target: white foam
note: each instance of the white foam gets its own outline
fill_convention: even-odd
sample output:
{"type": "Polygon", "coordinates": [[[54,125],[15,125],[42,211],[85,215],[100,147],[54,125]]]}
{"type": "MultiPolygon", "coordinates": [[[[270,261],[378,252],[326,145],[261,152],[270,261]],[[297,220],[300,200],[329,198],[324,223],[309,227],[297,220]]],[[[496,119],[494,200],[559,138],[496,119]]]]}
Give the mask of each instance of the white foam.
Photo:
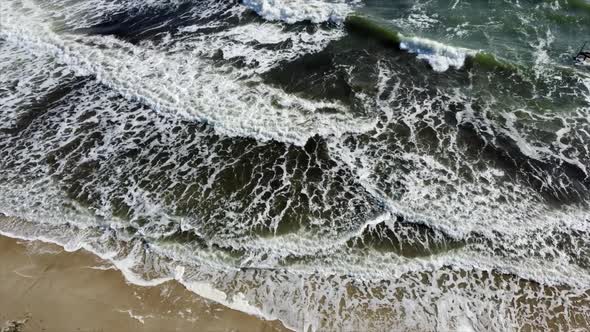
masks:
{"type": "MultiPolygon", "coordinates": [[[[247,130],[237,120],[249,113],[215,115],[227,106],[243,106],[240,100],[228,102],[224,96],[198,86],[210,84],[220,91],[241,95],[251,93],[267,119],[285,119],[279,110],[263,104],[281,92],[259,84],[255,90],[241,82],[223,81],[248,72],[224,66],[222,73],[211,69],[209,62],[197,58],[202,54],[184,52],[188,46],[220,46],[228,56],[251,51],[246,45],[240,52],[230,53],[249,42],[275,43],[292,37],[278,26],[254,24],[236,28],[215,37],[232,43],[177,43],[177,47],[146,44],[135,46],[105,37],[90,38],[56,34],[42,30],[48,26],[32,19],[31,28],[20,29],[11,17],[9,27],[1,32],[9,40],[2,45],[22,50],[13,54],[24,62],[15,71],[7,57],[9,75],[0,72],[0,83],[22,78],[18,92],[33,98],[39,95],[37,81],[49,86],[60,84],[50,79],[44,80],[35,75],[52,77],[54,61],[41,61],[56,58],[66,72],[97,75],[101,83],[173,117],[170,124],[146,109],[136,113],[153,119],[143,122],[123,115],[137,104],[125,101],[96,83],[76,90],[63,108],[52,109],[54,119],[44,119],[51,125],[62,122],[57,135],[40,139],[46,132],[41,129],[12,156],[21,167],[42,179],[1,185],[0,212],[32,220],[28,228],[8,221],[0,222],[3,233],[60,243],[69,250],[85,248],[114,263],[131,283],[148,286],[178,279],[192,291],[228,307],[270,319],[278,318],[300,330],[388,330],[406,317],[401,326],[416,330],[494,329],[507,330],[521,322],[537,322],[537,317],[550,317],[542,305],[532,307],[536,316],[530,319],[509,305],[518,302],[522,278],[499,285],[491,278],[477,279],[477,273],[493,274],[498,271],[547,285],[589,288],[590,277],[585,269],[571,261],[585,255],[583,244],[572,243],[572,255],[559,246],[558,231],[569,235],[590,230],[587,208],[582,207],[548,208],[536,192],[521,183],[506,180],[507,172],[491,167],[478,167],[462,155],[453,132],[435,131],[446,143],[436,157],[453,159],[451,163],[435,158],[419,144],[419,124],[442,125],[436,121],[452,102],[465,107],[455,115],[458,123],[473,124],[484,132],[489,122],[480,121],[466,97],[446,91],[423,100],[417,97],[423,87],[408,88],[404,76],[394,83],[395,73],[380,71],[380,91],[393,86],[392,100],[377,99],[378,110],[386,115],[385,128],[394,121],[409,128],[408,146],[400,147],[402,139],[378,129],[353,149],[329,128],[326,132],[330,156],[340,168],[354,173],[344,176],[345,191],[360,185],[386,210],[363,222],[328,217],[311,223],[331,236],[307,237],[301,233],[270,237],[236,237],[254,224],[268,221],[264,212],[239,225],[237,213],[227,212],[222,235],[202,236],[195,224],[218,220],[178,220],[168,215],[160,192],[143,189],[135,183],[123,188],[125,203],[150,218],[150,224],[133,234],[125,233],[126,222],[113,217],[110,201],[120,188],[94,179],[83,184],[100,193],[100,207],[93,212],[78,206],[63,194],[59,181],[37,161],[51,149],[60,148],[79,137],[71,134],[86,124],[72,120],[91,110],[98,113],[88,123],[103,121],[117,124],[100,127],[104,145],[92,148],[83,159],[108,162],[125,142],[125,125],[164,133],[183,123],[174,111],[192,110],[192,104],[173,100],[191,98],[192,92],[205,99],[210,110],[196,110],[222,133],[231,128],[256,138],[274,135],[286,141],[284,132],[304,131],[294,142],[318,131],[304,121],[318,121],[307,114],[289,120],[304,122],[259,127],[256,119],[245,119],[247,130]],[[347,242],[380,222],[390,227],[395,215],[428,226],[437,236],[461,240],[477,233],[482,241],[419,258],[407,258],[396,253],[347,247],[347,242]],[[172,223],[209,241],[205,250],[191,243],[158,243],[159,239],[178,229],[157,229],[158,223],[172,223]],[[247,253],[236,258],[215,248],[215,244],[247,253]],[[405,191],[400,195],[386,186],[399,182],[405,191]],[[476,276],[465,277],[461,271],[475,271],[476,276]],[[472,181],[465,180],[464,171],[474,175],[472,181]],[[26,167],[34,163],[35,173],[26,167]],[[289,263],[293,253],[298,261],[289,263]],[[441,310],[432,310],[435,302],[441,310]]],[[[539,149],[509,116],[503,128],[529,157],[545,158],[550,151],[539,149]]],[[[567,288],[548,295],[531,291],[524,294],[555,307],[574,298],[579,289],[567,288]]],[[[213,189],[217,174],[227,161],[211,161],[219,157],[208,146],[203,153],[205,168],[214,169],[204,190],[213,189]]],[[[580,126],[557,130],[557,147],[565,155],[571,146],[565,143],[580,126]]],[[[197,153],[203,145],[183,145],[179,155],[197,153]]],[[[432,245],[424,241],[397,234],[406,244],[432,245]]],[[[318,212],[357,207],[320,205],[318,212]]],[[[284,170],[280,185],[288,187],[287,166],[276,164],[284,170]]],[[[321,187],[336,177],[331,173],[319,186],[320,196],[328,190],[321,187]]],[[[13,112],[18,99],[6,102],[6,112],[13,112]]],[[[168,144],[179,136],[169,135],[160,144],[168,144]]],[[[305,110],[311,112],[320,104],[312,101],[305,110]]],[[[295,105],[306,100],[285,96],[295,105]]],[[[56,174],[68,174],[58,162],[56,174]]],[[[570,162],[585,165],[573,155],[569,155],[570,162]]],[[[18,167],[10,171],[23,178],[18,167]]],[[[339,126],[327,120],[322,126],[339,126]]],[[[189,167],[185,164],[177,166],[188,172],[189,167]]],[[[274,58],[264,62],[272,67],[274,58]]],[[[259,201],[268,188],[262,188],[259,201]]],[[[199,32],[192,28],[183,32],[199,32]]]]}
{"type": "Polygon", "coordinates": [[[126,313],[133,319],[137,321],[143,325],[145,324],[145,319],[153,317],[152,315],[148,315],[144,316],[136,314],[133,313],[133,310],[129,309],[127,310],[118,310],[118,312],[122,313],[126,313]]]}
{"type": "Polygon", "coordinates": [[[416,32],[422,30],[432,29],[436,27],[440,23],[438,13],[430,13],[427,9],[428,3],[420,2],[413,2],[411,7],[402,11],[406,12],[407,10],[407,15],[392,20],[393,23],[402,28],[406,31],[412,31],[416,32]]]}
{"type": "MultiPolygon", "coordinates": [[[[24,230],[27,228],[22,228],[16,232],[8,232],[4,229],[0,229],[0,235],[27,241],[39,241],[59,245],[69,252],[73,252],[83,249],[95,255],[104,260],[109,262],[119,270],[127,281],[134,285],[145,287],[154,287],[173,280],[178,282],[197,295],[235,310],[267,320],[279,320],[279,318],[270,315],[262,311],[257,307],[249,303],[244,294],[239,292],[234,294],[232,298],[228,298],[226,293],[216,288],[212,284],[202,281],[195,281],[185,278],[185,268],[179,264],[174,267],[168,266],[161,266],[164,270],[171,269],[170,275],[150,279],[146,279],[134,271],[134,267],[137,265],[145,264],[141,257],[145,254],[140,243],[136,243],[126,255],[120,258],[120,254],[112,249],[94,247],[105,245],[96,243],[92,244],[89,242],[77,241],[75,245],[71,237],[66,244],[57,239],[41,235],[27,234],[30,230],[24,230]]],[[[137,320],[144,325],[145,319],[152,316],[142,316],[133,314],[132,310],[119,310],[119,312],[128,313],[130,317],[137,320]]]]}
{"type": "MultiPolygon", "coordinates": [[[[319,258],[306,265],[307,270],[299,270],[297,265],[274,278],[275,272],[260,270],[251,275],[234,271],[228,273],[221,269],[210,269],[205,262],[198,264],[198,270],[193,265],[189,268],[169,260],[165,263],[150,249],[138,242],[129,249],[119,248],[118,252],[97,248],[113,242],[89,238],[70,249],[83,247],[110,261],[121,270],[127,280],[134,284],[145,286],[154,286],[170,280],[177,280],[195,293],[230,308],[271,320],[279,318],[294,330],[324,330],[322,320],[329,316],[332,328],[362,328],[363,324],[390,324],[396,322],[397,316],[378,316],[379,320],[367,320],[363,310],[408,310],[415,320],[402,325],[410,327],[416,324],[424,329],[430,329],[434,326],[445,329],[466,328],[485,325],[488,313],[482,309],[490,307],[496,308],[491,317],[498,314],[496,301],[511,303],[511,298],[517,298],[518,280],[505,286],[515,288],[508,292],[488,278],[479,281],[464,276],[461,271],[476,271],[469,274],[498,270],[498,264],[484,255],[476,256],[468,252],[459,252],[423,258],[401,260],[390,254],[385,255],[374,252],[358,261],[353,258],[357,255],[354,251],[335,252],[327,256],[329,260],[323,261],[319,258]],[[148,280],[133,270],[137,268],[155,268],[166,275],[148,280]],[[380,288],[375,294],[371,288],[352,294],[345,290],[358,287],[358,277],[363,279],[362,285],[380,288]],[[439,285],[421,282],[428,274],[444,283],[450,283],[451,291],[439,285]],[[416,297],[406,298],[402,301],[396,300],[396,291],[411,289],[416,297]],[[440,309],[436,321],[429,321],[431,301],[437,302],[440,309]],[[378,280],[395,281],[384,288],[378,280]],[[211,281],[202,278],[197,271],[203,271],[211,281]],[[307,288],[304,298],[299,292],[302,286],[307,288]],[[449,264],[459,272],[445,271],[449,264]],[[345,310],[348,319],[341,317],[343,313],[338,308],[345,310]],[[420,301],[425,301],[426,305],[421,310],[420,301]],[[344,302],[344,307],[332,305],[344,302]],[[230,282],[234,277],[239,283],[230,282]],[[503,295],[498,299],[497,291],[503,295]]],[[[10,233],[0,230],[4,235],[32,240],[40,240],[60,244],[55,240],[41,236],[10,233]]],[[[513,270],[499,270],[511,274],[530,270],[534,267],[527,264],[520,266],[506,259],[505,264],[513,270]]],[[[550,283],[550,276],[557,272],[574,272],[570,265],[554,270],[542,269],[550,283]]],[[[45,233],[35,222],[19,231],[45,233]]],[[[547,300],[542,293],[526,293],[533,298],[547,300]]],[[[576,291],[564,290],[562,296],[576,296],[576,291]]],[[[525,275],[525,280],[529,277],[539,281],[539,274],[525,275]]],[[[585,271],[577,271],[571,277],[585,275],[585,271]]],[[[6,222],[3,228],[11,227],[6,222]]],[[[61,233],[71,240],[71,236],[61,233]]]]}
{"type": "Polygon", "coordinates": [[[110,270],[114,270],[115,268],[115,267],[109,264],[107,265],[91,266],[87,266],[86,268],[94,270],[106,271],[110,270]]]}
{"type": "Polygon", "coordinates": [[[534,65],[533,67],[535,75],[537,79],[547,74],[550,68],[555,68],[552,65],[552,60],[549,54],[550,50],[552,49],[555,38],[550,29],[548,29],[544,37],[539,37],[536,44],[528,43],[536,50],[533,52],[534,58],[534,65]]]}
{"type": "Polygon", "coordinates": [[[350,1],[346,0],[243,0],[243,4],[257,13],[266,20],[275,21],[282,21],[288,23],[294,23],[304,21],[310,21],[313,23],[318,23],[330,21],[338,23],[342,22],[353,9],[354,5],[360,2],[357,0],[350,1]]]}
{"type": "Polygon", "coordinates": [[[417,54],[417,58],[427,61],[435,71],[442,72],[447,71],[450,67],[457,68],[461,68],[464,64],[467,57],[476,53],[477,52],[467,49],[450,46],[436,41],[418,37],[411,37],[401,36],[400,48],[409,52],[417,54]]]}
{"type": "MultiPolygon", "coordinates": [[[[361,184],[395,214],[401,214],[407,222],[416,221],[455,239],[469,238],[473,234],[481,234],[495,246],[509,248],[499,256],[488,249],[469,246],[464,247],[448,256],[444,254],[440,257],[444,263],[465,268],[469,265],[484,269],[496,269],[545,283],[564,283],[586,287],[590,282],[583,269],[575,264],[566,263],[572,254],[557,248],[547,249],[547,238],[564,230],[581,229],[588,231],[589,226],[585,223],[590,217],[587,209],[574,206],[555,209],[545,206],[544,200],[534,188],[517,181],[506,182],[504,171],[491,167],[470,168],[480,161],[467,159],[456,145],[455,130],[437,131],[437,139],[444,143],[444,151],[437,151],[439,158],[435,158],[428,152],[423,151],[416,136],[420,129],[418,125],[429,124],[434,128],[442,110],[454,103],[463,105],[464,110],[455,113],[458,123],[470,123],[487,133],[492,125],[491,120],[480,118],[483,111],[476,112],[458,90],[455,96],[447,91],[444,97],[431,96],[424,100],[413,97],[414,93],[401,83],[390,82],[395,76],[382,67],[383,75],[382,79],[388,82],[380,87],[395,87],[387,94],[394,102],[380,101],[385,112],[390,112],[389,122],[403,124],[409,132],[407,140],[396,140],[395,146],[410,145],[409,152],[392,146],[377,133],[381,140],[369,142],[363,141],[362,146],[353,145],[350,149],[338,141],[331,140],[331,150],[357,174],[361,184]],[[403,195],[386,187],[392,181],[402,183],[403,195]],[[464,167],[470,170],[476,179],[465,181],[460,173],[464,167]],[[398,98],[405,98],[401,106],[395,106],[398,98]],[[461,256],[468,253],[470,259],[461,256]],[[404,165],[405,170],[400,170],[400,165],[404,165]],[[441,162],[448,157],[449,161],[441,162]]],[[[500,131],[514,140],[523,153],[528,157],[543,160],[560,156],[530,139],[522,129],[516,129],[514,117],[504,114],[506,121],[500,131]]],[[[395,266],[394,270],[399,272],[408,266],[410,270],[421,269],[395,258],[388,262],[383,262],[374,266],[395,266]]],[[[585,170],[581,160],[560,158],[585,170]]],[[[559,142],[567,131],[561,130],[556,132],[559,142]]],[[[423,265],[437,266],[434,260],[427,259],[423,265]]],[[[580,247],[571,251],[582,258],[580,247]]],[[[421,92],[420,87],[415,87],[417,95],[421,92]]],[[[387,137],[386,128],[382,134],[387,137]]]]}
{"type": "Polygon", "coordinates": [[[186,281],[184,278],[184,274],[185,268],[182,266],[177,266],[175,270],[175,279],[181,283],[191,291],[199,296],[223,305],[231,309],[268,320],[276,320],[276,317],[270,317],[259,309],[259,308],[250,304],[245,297],[244,294],[239,292],[233,295],[233,297],[229,298],[226,293],[214,287],[210,284],[205,282],[198,282],[186,281]]]}
{"type": "MultiPolygon", "coordinates": [[[[303,55],[321,51],[332,40],[340,38],[345,32],[340,29],[320,29],[311,34],[285,31],[284,27],[271,23],[249,23],[224,30],[222,33],[191,36],[189,41],[181,43],[174,48],[174,52],[183,52],[187,48],[191,48],[198,44],[200,49],[215,51],[220,49],[223,53],[223,58],[230,61],[234,59],[244,59],[246,63],[252,65],[257,64],[251,68],[245,69],[241,71],[260,73],[266,72],[283,62],[293,60],[303,55]],[[259,44],[268,44],[289,43],[290,47],[281,47],[277,49],[257,48],[251,46],[253,42],[259,44]]],[[[193,30],[193,25],[182,29],[188,31],[193,30]]]]}
{"type": "MultiPolygon", "coordinates": [[[[248,136],[263,140],[277,140],[303,146],[313,135],[328,136],[371,129],[375,120],[356,118],[348,113],[345,105],[336,101],[313,101],[286,93],[282,90],[265,85],[256,77],[244,77],[244,73],[231,68],[217,68],[206,60],[201,59],[201,49],[215,50],[209,45],[176,43],[174,50],[162,51],[146,46],[135,46],[108,36],[98,37],[86,37],[54,33],[35,4],[25,3],[33,14],[26,16],[27,24],[22,24],[23,16],[8,6],[4,9],[2,34],[8,41],[26,49],[30,52],[47,54],[64,64],[79,75],[93,75],[101,83],[117,91],[127,98],[148,105],[153,109],[172,114],[185,116],[211,125],[221,134],[232,136],[248,136]],[[336,109],[336,113],[321,112],[324,108],[336,109]]],[[[311,46],[318,41],[301,39],[305,43],[311,46]]],[[[249,54],[243,50],[234,53],[249,54]]]]}

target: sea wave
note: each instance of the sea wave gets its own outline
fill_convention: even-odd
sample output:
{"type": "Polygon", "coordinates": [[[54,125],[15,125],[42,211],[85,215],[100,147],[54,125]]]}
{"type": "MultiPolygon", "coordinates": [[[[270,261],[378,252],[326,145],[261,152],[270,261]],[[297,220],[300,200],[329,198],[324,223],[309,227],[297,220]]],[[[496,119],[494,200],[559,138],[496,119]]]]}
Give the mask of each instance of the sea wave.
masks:
{"type": "Polygon", "coordinates": [[[10,7],[4,9],[3,29],[0,33],[5,39],[33,53],[45,54],[68,66],[79,75],[96,77],[99,82],[117,91],[130,100],[139,101],[157,110],[171,114],[182,115],[211,125],[221,134],[232,136],[248,136],[263,140],[277,140],[302,146],[314,135],[328,136],[372,128],[374,120],[356,118],[346,111],[347,106],[337,101],[329,100],[310,100],[264,84],[247,68],[238,72],[228,67],[219,67],[208,58],[203,59],[202,50],[210,50],[213,57],[216,50],[221,50],[222,56],[229,61],[251,56],[250,60],[258,65],[272,66],[306,53],[316,51],[341,34],[320,31],[313,36],[299,36],[306,33],[294,33],[282,38],[290,40],[291,48],[285,52],[267,52],[251,45],[249,41],[261,39],[256,26],[243,26],[200,38],[190,38],[183,42],[175,42],[172,49],[162,50],[147,46],[137,46],[110,36],[84,36],[57,33],[53,31],[44,12],[34,4],[27,4],[31,12],[25,26],[19,20],[20,15],[10,7]],[[141,53],[142,61],[136,61],[141,53]]]}
{"type": "Polygon", "coordinates": [[[503,330],[528,324],[543,330],[556,307],[579,300],[583,305],[563,310],[588,316],[590,214],[587,205],[590,185],[587,122],[590,81],[565,77],[551,92],[573,104],[564,112],[560,99],[531,100],[535,94],[546,96],[547,87],[511,74],[521,69],[491,54],[453,46],[400,31],[352,13],[357,2],[247,1],[213,8],[200,2],[172,1],[169,8],[154,1],[128,8],[118,2],[100,11],[97,0],[76,2],[76,14],[61,24],[62,7],[56,9],[39,2],[14,0],[15,6],[0,6],[0,109],[0,213],[11,217],[0,222],[0,234],[56,242],[71,250],[85,248],[114,263],[131,282],[148,286],[175,279],[194,292],[230,307],[270,319],[278,318],[296,330],[388,330],[392,325],[414,330],[450,329],[503,330]],[[522,311],[523,294],[537,304],[522,311]]]}
{"type": "Polygon", "coordinates": [[[474,55],[478,52],[464,48],[454,47],[440,42],[418,37],[408,37],[401,35],[400,48],[409,52],[417,55],[417,58],[427,61],[432,68],[438,72],[443,72],[452,67],[458,69],[463,67],[467,58],[474,55]]]}
{"type": "Polygon", "coordinates": [[[331,22],[340,23],[345,19],[348,14],[352,12],[354,7],[360,4],[361,0],[331,0],[327,1],[317,0],[297,0],[293,1],[285,0],[243,0],[242,3],[249,8],[253,10],[265,19],[273,21],[281,21],[292,24],[297,22],[308,21],[314,23],[331,22]]]}

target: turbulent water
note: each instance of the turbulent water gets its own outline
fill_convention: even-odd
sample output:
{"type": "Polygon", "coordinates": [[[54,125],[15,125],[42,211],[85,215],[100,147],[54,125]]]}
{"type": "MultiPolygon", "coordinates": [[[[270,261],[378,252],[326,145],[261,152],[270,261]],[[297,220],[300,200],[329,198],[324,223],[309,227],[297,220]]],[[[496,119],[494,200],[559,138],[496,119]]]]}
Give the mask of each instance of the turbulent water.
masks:
{"type": "Polygon", "coordinates": [[[85,248],[113,262],[132,283],[151,285],[175,278],[192,291],[236,309],[283,322],[287,327],[302,331],[530,331],[539,330],[582,331],[590,328],[590,68],[573,65],[571,59],[590,32],[590,3],[583,0],[523,1],[241,0],[2,0],[0,7],[0,215],[0,234],[55,242],[70,250],[85,248]]]}

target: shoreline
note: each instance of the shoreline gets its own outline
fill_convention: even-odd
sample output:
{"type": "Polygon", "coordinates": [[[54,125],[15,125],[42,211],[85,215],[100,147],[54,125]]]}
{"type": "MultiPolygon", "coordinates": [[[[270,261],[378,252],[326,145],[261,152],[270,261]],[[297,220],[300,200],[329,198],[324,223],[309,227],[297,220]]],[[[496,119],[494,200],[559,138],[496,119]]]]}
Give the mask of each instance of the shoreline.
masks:
{"type": "Polygon", "coordinates": [[[175,281],[169,281],[157,286],[140,286],[129,283],[121,272],[110,263],[85,250],[68,252],[58,245],[35,240],[31,241],[18,239],[0,235],[0,263],[3,267],[0,274],[0,331],[8,322],[28,319],[18,332],[39,331],[55,332],[150,331],[259,331],[263,332],[280,331],[290,331],[279,321],[268,321],[227,307],[199,296],[175,281]]]}

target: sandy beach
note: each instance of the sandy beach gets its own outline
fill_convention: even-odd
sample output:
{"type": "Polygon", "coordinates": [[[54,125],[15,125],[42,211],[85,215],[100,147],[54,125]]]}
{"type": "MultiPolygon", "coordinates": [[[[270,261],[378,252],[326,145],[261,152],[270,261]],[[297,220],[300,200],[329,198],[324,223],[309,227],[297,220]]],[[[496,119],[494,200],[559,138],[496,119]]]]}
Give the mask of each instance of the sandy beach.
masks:
{"type": "Polygon", "coordinates": [[[278,322],[269,322],[222,306],[198,297],[176,282],[170,282],[154,287],[144,287],[128,284],[122,275],[108,263],[85,251],[67,252],[58,246],[37,241],[30,242],[0,237],[0,327],[4,327],[7,322],[28,319],[20,331],[26,332],[41,331],[54,332],[145,331],[288,331],[278,322]]]}

